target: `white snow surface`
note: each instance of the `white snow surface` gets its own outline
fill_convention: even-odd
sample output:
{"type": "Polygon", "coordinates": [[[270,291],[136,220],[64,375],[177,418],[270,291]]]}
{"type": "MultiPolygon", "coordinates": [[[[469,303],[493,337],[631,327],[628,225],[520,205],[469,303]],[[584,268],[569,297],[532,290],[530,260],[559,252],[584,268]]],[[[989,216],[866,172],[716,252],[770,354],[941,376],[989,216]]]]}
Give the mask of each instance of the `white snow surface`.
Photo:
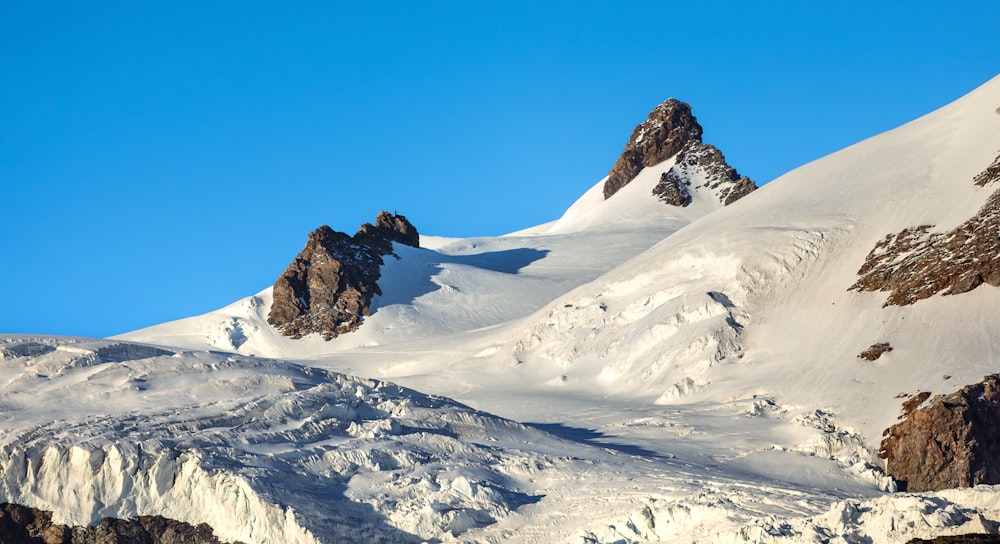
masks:
{"type": "Polygon", "coordinates": [[[904,396],[923,391],[945,394],[1000,370],[1000,290],[986,285],[963,295],[932,297],[907,307],[882,307],[886,294],[848,292],[869,250],[887,234],[926,223],[947,231],[975,214],[995,187],[976,187],[971,180],[1000,153],[1000,77],[947,107],[788,173],[727,208],[697,189],[691,207],[673,208],[649,193],[672,160],[650,168],[606,202],[597,183],[556,221],[503,236],[460,239],[425,237],[422,250],[396,245],[397,258],[387,257],[373,311],[358,331],[327,342],[318,337],[290,340],[266,324],[271,289],[206,314],[107,339],[3,337],[0,451],[0,498],[54,510],[57,520],[90,524],[107,515],[155,514],[213,526],[221,537],[249,542],[547,542],[892,543],[947,534],[996,531],[1000,522],[1000,489],[990,486],[923,494],[896,493],[876,454],[882,431],[896,421],[904,396]],[[894,350],[871,363],[856,356],[875,342],[890,342],[894,350]]]}

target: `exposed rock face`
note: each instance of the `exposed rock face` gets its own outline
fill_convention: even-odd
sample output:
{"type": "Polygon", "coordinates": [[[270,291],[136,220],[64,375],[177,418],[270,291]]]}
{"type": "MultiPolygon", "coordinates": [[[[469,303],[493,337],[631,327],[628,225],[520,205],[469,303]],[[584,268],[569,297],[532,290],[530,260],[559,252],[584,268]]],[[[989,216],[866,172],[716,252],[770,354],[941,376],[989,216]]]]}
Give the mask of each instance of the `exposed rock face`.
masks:
{"type": "Polygon", "coordinates": [[[365,223],[353,237],[333,230],[325,225],[310,233],[305,247],[274,284],[272,305],[267,321],[283,334],[295,338],[312,333],[318,333],[328,340],[341,334],[356,330],[370,311],[370,304],[374,295],[381,294],[377,281],[381,274],[382,257],[392,254],[392,241],[419,248],[419,234],[404,216],[379,212],[375,225],[365,223]]]}
{"type": "MultiPolygon", "coordinates": [[[[858,291],[882,291],[891,293],[884,305],[907,305],[939,293],[946,295],[965,293],[985,283],[994,286],[1000,286],[1000,226],[1000,190],[996,190],[976,215],[950,232],[931,232],[933,225],[923,225],[906,229],[896,234],[890,234],[877,243],[858,272],[860,277],[850,289],[858,291]]],[[[974,179],[979,186],[1000,180],[1000,156],[996,161],[974,179]]]]}
{"type": "Polygon", "coordinates": [[[991,544],[1000,543],[1000,535],[992,535],[985,532],[980,534],[956,535],[935,537],[929,540],[921,538],[914,538],[905,544],[991,544]]]}
{"type": "Polygon", "coordinates": [[[990,183],[1000,181],[1000,154],[986,170],[974,177],[975,184],[979,186],[985,186],[990,183]]]}
{"type": "Polygon", "coordinates": [[[757,189],[755,183],[746,176],[743,176],[720,195],[721,201],[727,206],[749,194],[757,189]]]}
{"type": "Polygon", "coordinates": [[[942,536],[931,539],[913,539],[907,542],[907,544],[996,544],[1000,543],[1000,535],[984,534],[972,534],[960,535],[942,536]]]}
{"type": "Polygon", "coordinates": [[[874,361],[880,358],[882,354],[892,351],[893,349],[889,343],[875,343],[867,349],[861,352],[858,356],[859,358],[870,361],[874,361]]]}
{"type": "MultiPolygon", "coordinates": [[[[1000,483],[1000,375],[986,376],[983,382],[968,386],[957,392],[946,396],[935,396],[925,408],[916,408],[920,403],[913,399],[904,404],[904,420],[885,431],[879,455],[887,461],[886,472],[897,481],[900,490],[915,492],[1000,483]]],[[[929,396],[924,393],[921,398],[925,399],[929,396]]]]}
{"type": "Polygon", "coordinates": [[[415,227],[403,216],[390,213],[386,211],[380,211],[374,225],[367,223],[363,224],[355,234],[354,238],[373,247],[378,247],[385,254],[392,253],[391,241],[414,247],[419,247],[419,235],[415,227]]]}
{"type": "Polygon", "coordinates": [[[604,186],[604,197],[609,198],[633,179],[644,167],[653,166],[677,154],[688,142],[695,141],[700,142],[703,130],[692,113],[690,105],[672,98],[653,108],[646,120],[634,129],[621,155],[611,170],[604,186]]]}
{"type": "Polygon", "coordinates": [[[715,193],[720,202],[728,205],[755,190],[757,186],[749,178],[740,176],[736,169],[728,165],[722,152],[714,146],[696,141],[687,143],[677,155],[674,166],[662,175],[660,181],[653,189],[653,193],[666,203],[678,206],[687,206],[691,201],[689,186],[703,187],[715,193]]]}
{"type": "Polygon", "coordinates": [[[728,205],[756,189],[756,185],[748,178],[739,176],[738,172],[727,164],[723,155],[716,147],[701,142],[703,129],[694,117],[688,104],[671,98],[657,106],[649,115],[647,119],[635,128],[624,150],[610,172],[604,187],[604,198],[609,198],[636,177],[643,168],[655,165],[677,155],[675,166],[663,174],[653,193],[667,204],[677,206],[688,206],[692,200],[690,188],[706,187],[714,192],[720,201],[728,205]]]}
{"type": "Polygon", "coordinates": [[[668,171],[663,173],[658,183],[653,190],[653,194],[659,197],[664,203],[675,206],[684,207],[688,205],[692,202],[692,198],[688,188],[690,182],[677,175],[673,167],[668,171]]]}
{"type": "Polygon", "coordinates": [[[125,520],[107,517],[97,525],[89,527],[72,527],[51,523],[51,512],[44,511],[15,504],[3,503],[0,507],[0,543],[47,544],[221,544],[214,535],[212,528],[205,524],[197,526],[157,516],[141,516],[136,520],[125,520]]]}

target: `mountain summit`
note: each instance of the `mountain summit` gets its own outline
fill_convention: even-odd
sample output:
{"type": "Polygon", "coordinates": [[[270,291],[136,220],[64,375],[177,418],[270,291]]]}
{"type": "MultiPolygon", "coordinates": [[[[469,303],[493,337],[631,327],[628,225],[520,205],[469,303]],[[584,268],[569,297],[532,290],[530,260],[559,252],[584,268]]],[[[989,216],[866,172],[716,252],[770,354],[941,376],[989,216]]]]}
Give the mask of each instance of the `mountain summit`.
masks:
{"type": "Polygon", "coordinates": [[[723,155],[716,147],[702,143],[702,128],[693,115],[690,104],[671,98],[658,105],[650,112],[646,120],[635,127],[622,153],[609,173],[603,189],[604,198],[608,199],[637,177],[644,168],[655,166],[675,156],[675,166],[662,174],[659,182],[652,192],[665,203],[676,206],[686,206],[691,203],[690,186],[706,187],[715,191],[719,201],[728,205],[756,189],[756,185],[747,177],[741,177],[736,170],[727,164],[723,155]],[[691,183],[700,178],[701,183],[691,183]]]}

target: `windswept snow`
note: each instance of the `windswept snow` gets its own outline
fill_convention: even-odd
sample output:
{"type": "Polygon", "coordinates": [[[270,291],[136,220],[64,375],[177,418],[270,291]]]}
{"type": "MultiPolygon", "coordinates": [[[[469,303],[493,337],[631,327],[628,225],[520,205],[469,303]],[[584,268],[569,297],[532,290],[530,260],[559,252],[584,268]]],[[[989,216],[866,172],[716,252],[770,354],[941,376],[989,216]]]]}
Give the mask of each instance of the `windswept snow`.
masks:
{"type": "Polygon", "coordinates": [[[650,194],[661,173],[672,167],[672,159],[646,170],[607,202],[602,195],[603,180],[592,187],[558,222],[505,236],[461,239],[420,238],[427,247],[418,249],[396,244],[393,250],[400,258],[386,257],[379,283],[383,294],[372,299],[373,313],[357,331],[328,342],[315,335],[297,341],[281,336],[266,323],[271,301],[270,288],[217,311],[121,335],[125,339],[199,349],[217,349],[264,356],[307,357],[448,334],[500,325],[527,316],[560,295],[595,278],[645,250],[692,221],[723,206],[709,191],[694,191],[695,203],[685,208],[664,205],[650,194]]]}
{"type": "Polygon", "coordinates": [[[60,519],[87,524],[102,515],[154,513],[215,527],[220,536],[258,542],[366,541],[561,542],[871,543],[967,532],[995,532],[1000,522],[1000,491],[988,486],[923,495],[896,493],[876,454],[882,431],[896,421],[903,398],[919,391],[946,393],[1000,370],[1000,290],[987,286],[962,295],[928,298],[910,306],[882,308],[883,295],[848,291],[869,251],[885,235],[928,223],[947,231],[975,214],[992,191],[972,183],[1000,151],[1000,77],[958,101],[911,123],[794,170],[727,208],[696,190],[687,208],[666,206],[649,193],[672,159],[644,171],[606,202],[599,182],[555,221],[504,236],[458,239],[424,237],[425,249],[395,246],[399,259],[387,258],[373,312],[358,331],[333,340],[284,338],[266,324],[270,289],[211,313],[131,333],[114,340],[8,338],[2,345],[1,482],[7,499],[55,510],[60,519]],[[874,362],[856,354],[881,341],[894,347],[874,362]]]}

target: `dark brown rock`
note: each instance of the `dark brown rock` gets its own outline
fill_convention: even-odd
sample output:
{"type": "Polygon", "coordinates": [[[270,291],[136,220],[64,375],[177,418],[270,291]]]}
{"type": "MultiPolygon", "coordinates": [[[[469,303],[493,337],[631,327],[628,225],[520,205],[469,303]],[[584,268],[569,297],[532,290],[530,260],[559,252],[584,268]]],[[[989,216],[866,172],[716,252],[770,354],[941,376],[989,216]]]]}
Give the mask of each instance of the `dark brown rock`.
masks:
{"type": "Polygon", "coordinates": [[[720,194],[720,198],[723,204],[727,206],[748,195],[758,188],[750,178],[743,176],[729,187],[723,190],[722,194],[720,194]]]}
{"type": "Polygon", "coordinates": [[[985,170],[973,178],[975,183],[977,186],[985,186],[990,183],[1000,181],[1000,156],[999,154],[992,164],[985,170]]]}
{"type": "Polygon", "coordinates": [[[922,539],[918,538],[908,541],[907,544],[1000,544],[1000,535],[984,534],[971,534],[959,535],[941,536],[930,539],[922,539]]]}
{"type": "MultiPolygon", "coordinates": [[[[898,419],[902,419],[908,416],[928,399],[930,396],[929,392],[924,391],[914,395],[902,403],[903,413],[898,419]]],[[[887,431],[884,435],[888,435],[887,431]]]]}
{"type": "Polygon", "coordinates": [[[694,141],[701,142],[702,128],[692,114],[690,105],[672,98],[659,105],[650,112],[647,119],[634,129],[622,153],[609,173],[604,189],[605,199],[609,198],[632,180],[644,167],[653,166],[677,154],[689,142],[694,141]]]}
{"type": "Polygon", "coordinates": [[[886,462],[886,472],[897,481],[900,490],[917,492],[1000,483],[1000,380],[1000,375],[986,376],[983,382],[967,386],[955,393],[930,399],[922,409],[917,407],[929,397],[923,392],[920,399],[911,399],[904,403],[904,416],[902,421],[886,430],[879,454],[886,462]]]}
{"type": "Polygon", "coordinates": [[[419,234],[417,230],[404,216],[390,213],[386,211],[380,211],[374,225],[365,222],[354,235],[355,239],[381,249],[384,254],[392,253],[391,241],[414,247],[419,247],[419,234]]]}
{"type": "Polygon", "coordinates": [[[375,225],[365,223],[353,237],[324,225],[311,233],[305,246],[274,284],[272,305],[268,317],[268,322],[286,336],[297,338],[313,333],[318,333],[328,340],[344,333],[356,330],[369,313],[372,298],[381,292],[377,282],[381,275],[380,269],[384,256],[392,254],[392,241],[419,247],[419,233],[403,216],[382,212],[378,215],[375,225]]]}
{"type": "MultiPolygon", "coordinates": [[[[849,289],[859,291],[881,291],[890,293],[884,305],[908,305],[936,294],[951,295],[968,292],[984,284],[1000,286],[1000,222],[1000,188],[988,198],[978,214],[949,232],[932,232],[933,225],[924,225],[906,229],[896,234],[890,234],[877,243],[858,272],[860,278],[849,289]]],[[[996,162],[976,178],[977,183],[984,185],[1000,179],[1000,165],[996,162]]]]}
{"type": "Polygon", "coordinates": [[[874,361],[880,358],[882,354],[892,351],[893,349],[889,343],[875,343],[867,349],[861,352],[857,357],[863,359],[870,361],[874,361]]]}
{"type": "Polygon", "coordinates": [[[60,544],[69,543],[69,531],[66,527],[53,525],[51,521],[51,513],[15,504],[3,503],[0,507],[0,543],[60,544]]]}
{"type": "Polygon", "coordinates": [[[104,518],[98,525],[87,527],[70,527],[52,523],[52,513],[16,504],[4,503],[0,505],[0,544],[213,544],[221,544],[207,524],[194,525],[158,516],[141,516],[137,519],[104,518]]]}
{"type": "Polygon", "coordinates": [[[667,204],[682,207],[688,206],[692,202],[692,198],[688,188],[689,183],[676,174],[674,168],[662,174],[660,180],[653,190],[653,194],[659,197],[660,200],[667,204]]]}
{"type": "Polygon", "coordinates": [[[691,201],[690,188],[698,189],[703,188],[715,194],[719,201],[728,205],[756,189],[756,185],[748,178],[740,176],[736,169],[729,165],[721,151],[714,146],[698,142],[688,142],[676,156],[675,165],[662,175],[660,181],[653,189],[652,193],[668,204],[679,206],[687,206],[691,201]]]}

